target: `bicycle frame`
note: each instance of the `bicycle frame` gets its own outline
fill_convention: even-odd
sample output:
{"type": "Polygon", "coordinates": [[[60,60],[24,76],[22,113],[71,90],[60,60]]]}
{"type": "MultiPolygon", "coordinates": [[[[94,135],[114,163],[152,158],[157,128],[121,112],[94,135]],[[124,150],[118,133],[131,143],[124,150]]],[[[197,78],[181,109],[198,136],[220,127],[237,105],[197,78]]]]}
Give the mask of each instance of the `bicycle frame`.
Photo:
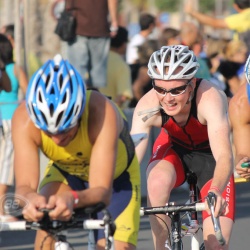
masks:
{"type": "MultiPolygon", "coordinates": [[[[171,244],[167,240],[165,244],[165,248],[169,250],[184,250],[183,245],[182,238],[185,236],[191,236],[191,250],[203,250],[205,249],[203,241],[203,237],[200,237],[199,233],[203,230],[202,224],[198,222],[198,217],[197,212],[202,211],[206,209],[205,203],[198,203],[198,196],[197,179],[195,175],[191,173],[187,175],[187,181],[189,185],[189,190],[190,190],[188,203],[181,205],[176,205],[172,202],[161,207],[142,207],[140,211],[140,216],[146,215],[167,214],[171,219],[171,244]],[[181,213],[185,213],[187,215],[189,221],[188,225],[182,225],[182,221],[184,216],[180,216],[181,213]]],[[[214,227],[215,235],[218,241],[221,245],[225,245],[225,241],[222,235],[218,218],[215,218],[214,214],[214,210],[216,199],[216,195],[213,193],[209,193],[207,198],[207,202],[209,206],[211,212],[211,216],[214,227]]]]}
{"type": "MultiPolygon", "coordinates": [[[[171,219],[172,237],[172,250],[182,250],[183,246],[182,237],[186,236],[190,236],[191,238],[191,249],[194,250],[201,250],[205,249],[203,241],[203,237],[201,237],[198,233],[199,231],[203,231],[202,225],[198,220],[198,216],[197,211],[191,211],[186,214],[189,222],[185,231],[182,229],[187,225],[181,225],[180,220],[181,222],[180,213],[176,212],[172,215],[170,215],[171,219]]],[[[192,204],[198,202],[198,201],[197,178],[195,174],[189,173],[187,175],[187,182],[189,186],[189,198],[188,203],[192,204]]]]}

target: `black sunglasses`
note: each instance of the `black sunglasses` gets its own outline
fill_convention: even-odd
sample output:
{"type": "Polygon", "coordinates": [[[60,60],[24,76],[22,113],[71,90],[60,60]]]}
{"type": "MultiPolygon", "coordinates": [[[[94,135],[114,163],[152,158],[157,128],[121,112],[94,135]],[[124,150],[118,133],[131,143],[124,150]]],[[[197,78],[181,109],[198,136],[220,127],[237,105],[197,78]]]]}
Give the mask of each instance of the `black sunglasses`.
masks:
{"type": "Polygon", "coordinates": [[[166,96],[167,93],[170,93],[171,96],[177,96],[183,94],[186,90],[187,87],[192,80],[191,78],[185,85],[174,88],[167,90],[163,88],[156,86],[154,80],[152,80],[152,85],[154,89],[159,95],[166,96]]]}

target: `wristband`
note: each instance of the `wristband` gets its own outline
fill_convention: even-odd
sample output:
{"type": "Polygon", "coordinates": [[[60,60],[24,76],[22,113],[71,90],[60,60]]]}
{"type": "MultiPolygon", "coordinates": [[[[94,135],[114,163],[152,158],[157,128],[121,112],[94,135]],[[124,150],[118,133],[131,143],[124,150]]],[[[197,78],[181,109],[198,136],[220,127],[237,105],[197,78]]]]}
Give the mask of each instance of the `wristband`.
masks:
{"type": "Polygon", "coordinates": [[[117,32],[118,31],[118,27],[115,26],[111,26],[110,28],[110,32],[117,32]]]}
{"type": "Polygon", "coordinates": [[[212,186],[211,185],[210,190],[214,190],[220,193],[221,194],[222,193],[220,189],[216,186],[212,186]]]}
{"type": "Polygon", "coordinates": [[[74,208],[76,208],[76,207],[79,202],[79,197],[77,192],[73,190],[71,190],[71,192],[74,198],[74,208]]]}

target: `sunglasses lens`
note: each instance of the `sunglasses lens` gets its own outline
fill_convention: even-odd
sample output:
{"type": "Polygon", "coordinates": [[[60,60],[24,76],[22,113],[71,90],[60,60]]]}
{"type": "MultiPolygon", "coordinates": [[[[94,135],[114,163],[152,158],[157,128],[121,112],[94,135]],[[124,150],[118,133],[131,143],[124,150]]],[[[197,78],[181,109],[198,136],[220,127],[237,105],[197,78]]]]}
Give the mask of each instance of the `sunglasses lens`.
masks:
{"type": "Polygon", "coordinates": [[[176,96],[181,94],[185,92],[187,85],[183,85],[185,86],[182,86],[172,89],[170,92],[171,95],[176,96]]]}
{"type": "Polygon", "coordinates": [[[162,95],[165,95],[166,91],[163,89],[159,87],[155,86],[154,85],[154,90],[155,88],[156,92],[162,95]]]}

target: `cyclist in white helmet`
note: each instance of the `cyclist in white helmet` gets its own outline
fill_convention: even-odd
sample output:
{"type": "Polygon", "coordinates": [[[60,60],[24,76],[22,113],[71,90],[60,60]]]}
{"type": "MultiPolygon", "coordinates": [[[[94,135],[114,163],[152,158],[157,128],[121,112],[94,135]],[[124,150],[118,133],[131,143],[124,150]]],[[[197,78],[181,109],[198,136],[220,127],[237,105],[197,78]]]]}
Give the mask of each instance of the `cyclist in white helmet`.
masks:
{"type": "MultiPolygon", "coordinates": [[[[132,250],[136,248],[139,225],[140,191],[140,175],[139,164],[135,152],[134,146],[125,117],[115,104],[99,92],[85,89],[85,85],[80,75],[70,63],[57,55],[54,59],[47,62],[34,74],[29,83],[26,95],[26,103],[22,103],[15,112],[12,124],[14,151],[14,160],[16,187],[16,193],[23,198],[27,203],[23,210],[24,218],[31,221],[39,221],[44,215],[41,209],[53,209],[49,214],[50,218],[55,219],[69,220],[72,214],[73,209],[89,206],[98,203],[103,203],[107,206],[117,226],[114,237],[115,249],[132,250]],[[50,160],[45,175],[40,184],[38,194],[37,191],[39,180],[39,148],[50,160]],[[130,228],[124,232],[124,228],[130,228]]],[[[37,250],[43,245],[43,249],[51,249],[53,237],[42,231],[38,231],[35,246],[37,250]]],[[[99,229],[96,238],[98,245],[97,249],[104,249],[104,231],[99,229]]],[[[103,216],[98,212],[97,217],[103,216]]]]}
{"type": "MultiPolygon", "coordinates": [[[[208,212],[203,213],[204,238],[206,249],[228,249],[234,218],[234,199],[233,156],[229,136],[229,124],[227,116],[227,99],[224,93],[209,81],[195,77],[199,65],[193,52],[187,46],[176,45],[172,46],[166,46],[153,53],[148,64],[148,74],[152,79],[153,88],[140,99],[134,111],[131,134],[144,133],[149,134],[152,127],[162,127],[161,131],[154,144],[152,155],[147,168],[148,206],[163,206],[168,202],[172,189],[184,183],[188,171],[196,174],[202,201],[210,191],[217,195],[217,202],[214,215],[220,215],[222,231],[226,241],[226,245],[221,247],[215,237],[212,222],[208,212]]],[[[168,234],[167,229],[160,217],[165,221],[169,221],[165,215],[159,215],[159,218],[151,215],[150,219],[155,249],[163,250],[168,234]]],[[[139,161],[141,162],[147,147],[147,138],[135,147],[139,161]]]]}
{"type": "Polygon", "coordinates": [[[229,115],[232,129],[234,146],[235,146],[235,167],[238,174],[243,178],[249,179],[250,177],[250,117],[250,56],[249,56],[246,63],[245,68],[245,74],[247,82],[245,84],[241,85],[239,89],[230,101],[229,104],[229,115]],[[249,162],[249,166],[244,168],[240,165],[247,162],[249,162]]]}

